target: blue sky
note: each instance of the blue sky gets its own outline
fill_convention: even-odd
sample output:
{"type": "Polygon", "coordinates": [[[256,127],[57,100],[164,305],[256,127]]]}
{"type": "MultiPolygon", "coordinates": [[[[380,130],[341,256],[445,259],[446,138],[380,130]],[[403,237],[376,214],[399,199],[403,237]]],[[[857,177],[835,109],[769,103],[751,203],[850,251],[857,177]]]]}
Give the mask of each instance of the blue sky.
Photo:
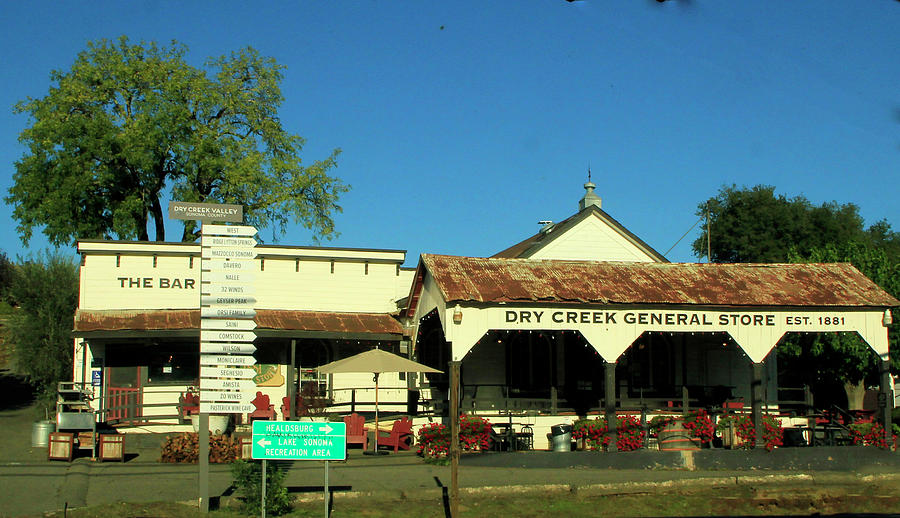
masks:
{"type": "MultiPolygon", "coordinates": [[[[576,212],[589,165],[605,210],[663,254],[697,221],[696,206],[726,185],[774,185],[780,194],[805,196],[816,204],[833,200],[858,204],[867,225],[884,218],[897,228],[900,155],[900,2],[891,0],[845,1],[651,1],[482,0],[445,2],[360,1],[220,2],[180,1],[4,2],[0,10],[2,80],[0,84],[0,190],[7,194],[16,161],[25,150],[16,140],[29,119],[11,112],[15,101],[47,94],[51,69],[67,69],[89,40],[127,35],[131,40],[179,41],[189,46],[189,59],[198,66],[206,59],[250,45],[286,66],[281,114],[285,128],[308,139],[302,155],[307,162],[326,157],[332,148],[343,149],[335,174],[352,186],[335,221],[342,236],[323,245],[409,250],[407,264],[414,265],[420,252],[488,256],[538,231],[538,220],[560,221],[576,212]]],[[[26,249],[18,238],[9,205],[0,204],[0,248],[13,258],[48,246],[37,234],[26,249]]],[[[696,228],[667,255],[672,261],[695,261],[689,243],[698,236],[696,228]]],[[[310,233],[293,226],[279,243],[312,245],[310,233]]],[[[176,221],[166,227],[170,238],[181,237],[176,221]]]]}

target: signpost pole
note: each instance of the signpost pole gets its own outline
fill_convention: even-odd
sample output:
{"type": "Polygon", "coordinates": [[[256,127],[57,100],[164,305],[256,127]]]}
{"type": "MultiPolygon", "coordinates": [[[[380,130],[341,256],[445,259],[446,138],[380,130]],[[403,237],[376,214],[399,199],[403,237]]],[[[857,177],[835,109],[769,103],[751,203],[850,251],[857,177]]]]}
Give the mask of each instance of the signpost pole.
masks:
{"type": "Polygon", "coordinates": [[[266,495],[267,473],[267,459],[262,459],[261,499],[261,518],[266,518],[266,495]]]}
{"type": "Polygon", "coordinates": [[[324,464],[325,471],[324,476],[324,491],[325,513],[325,518],[328,518],[329,514],[330,502],[329,479],[329,461],[325,459],[324,464]]]}

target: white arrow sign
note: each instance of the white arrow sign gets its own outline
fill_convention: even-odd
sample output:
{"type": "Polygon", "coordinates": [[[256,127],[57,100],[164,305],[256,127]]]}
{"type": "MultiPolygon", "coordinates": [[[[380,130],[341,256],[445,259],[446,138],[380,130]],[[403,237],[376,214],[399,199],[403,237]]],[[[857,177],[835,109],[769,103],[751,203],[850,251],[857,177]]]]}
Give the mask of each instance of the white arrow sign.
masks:
{"type": "Polygon", "coordinates": [[[200,347],[200,353],[224,353],[247,354],[253,354],[257,349],[252,343],[235,343],[213,342],[201,342],[200,347]]]}
{"type": "Polygon", "coordinates": [[[205,307],[201,308],[201,318],[219,318],[242,319],[252,319],[256,316],[256,312],[253,308],[227,307],[218,306],[216,307],[205,307]]]}
{"type": "Polygon", "coordinates": [[[211,271],[203,274],[203,281],[213,283],[239,285],[246,285],[254,283],[256,279],[254,274],[246,271],[211,271]]]}
{"type": "Polygon", "coordinates": [[[213,235],[232,236],[252,236],[256,235],[258,231],[255,227],[242,225],[224,225],[206,224],[202,226],[201,234],[205,236],[213,235]]]}
{"type": "Polygon", "coordinates": [[[251,404],[225,402],[227,403],[203,402],[201,400],[199,407],[200,413],[215,413],[220,414],[225,413],[236,414],[249,413],[255,410],[255,406],[251,404]]]}
{"type": "Polygon", "coordinates": [[[246,366],[251,366],[256,364],[256,358],[250,355],[236,355],[214,354],[201,354],[200,359],[200,365],[217,366],[223,365],[246,366]]]}
{"type": "Polygon", "coordinates": [[[268,439],[267,441],[265,437],[256,442],[260,445],[259,446],[264,448],[272,444],[268,439]]]}
{"type": "Polygon", "coordinates": [[[256,338],[256,334],[252,331],[234,331],[212,330],[201,330],[200,336],[201,342],[215,341],[236,342],[253,342],[256,338]]]}
{"type": "Polygon", "coordinates": [[[218,272],[218,271],[229,272],[237,272],[235,271],[249,272],[258,271],[260,267],[259,264],[252,260],[236,260],[214,259],[203,259],[202,266],[203,271],[218,272]]]}
{"type": "Polygon", "coordinates": [[[231,390],[250,391],[256,388],[256,384],[252,380],[246,379],[242,380],[232,379],[221,379],[201,378],[200,383],[200,387],[201,391],[209,389],[212,390],[231,390]]]}
{"type": "Polygon", "coordinates": [[[333,428],[327,424],[325,424],[321,426],[320,425],[319,430],[321,432],[325,432],[323,433],[327,434],[333,430],[333,428]]]}
{"type": "Polygon", "coordinates": [[[217,295],[207,295],[205,296],[201,296],[201,305],[214,306],[222,305],[223,306],[233,306],[237,307],[244,306],[253,306],[256,302],[256,298],[249,296],[239,296],[217,295]]]}
{"type": "Polygon", "coordinates": [[[205,390],[201,388],[200,395],[200,402],[209,401],[233,402],[244,403],[249,403],[253,398],[249,393],[217,391],[213,390],[205,390]]]}
{"type": "Polygon", "coordinates": [[[225,378],[250,379],[257,375],[255,370],[251,368],[246,368],[238,366],[232,367],[217,367],[201,366],[201,378],[225,378]]]}
{"type": "Polygon", "coordinates": [[[251,248],[257,245],[257,241],[251,237],[212,236],[204,235],[201,239],[201,246],[206,247],[228,247],[251,248]]]}
{"type": "Polygon", "coordinates": [[[248,248],[244,249],[240,248],[202,248],[202,252],[201,257],[204,259],[223,258],[246,259],[252,259],[256,257],[257,251],[253,248],[248,248]]]}
{"type": "Polygon", "coordinates": [[[257,327],[256,321],[245,319],[241,320],[221,319],[205,318],[201,320],[201,329],[239,330],[251,331],[257,327]]]}
{"type": "Polygon", "coordinates": [[[214,283],[203,283],[201,287],[201,294],[209,296],[250,296],[256,293],[253,285],[242,285],[239,283],[226,284],[214,283]]]}

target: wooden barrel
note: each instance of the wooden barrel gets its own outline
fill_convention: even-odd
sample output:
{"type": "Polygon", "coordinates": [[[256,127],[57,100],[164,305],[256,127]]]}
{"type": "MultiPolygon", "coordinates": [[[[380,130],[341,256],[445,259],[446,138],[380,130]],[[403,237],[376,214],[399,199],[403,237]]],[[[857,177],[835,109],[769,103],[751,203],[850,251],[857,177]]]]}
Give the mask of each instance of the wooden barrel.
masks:
{"type": "Polygon", "coordinates": [[[682,419],[676,419],[665,425],[658,435],[659,451],[688,451],[700,449],[700,443],[699,439],[692,437],[689,430],[684,427],[684,423],[682,419]]]}

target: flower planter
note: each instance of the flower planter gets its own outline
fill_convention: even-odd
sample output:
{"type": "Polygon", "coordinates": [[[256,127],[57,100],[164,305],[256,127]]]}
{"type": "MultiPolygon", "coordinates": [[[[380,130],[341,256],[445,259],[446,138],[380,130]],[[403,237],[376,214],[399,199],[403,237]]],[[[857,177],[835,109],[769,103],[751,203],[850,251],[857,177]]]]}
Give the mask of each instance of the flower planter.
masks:
{"type": "MultiPolygon", "coordinates": [[[[209,433],[215,435],[222,435],[227,431],[229,422],[229,415],[209,415],[209,433]]],[[[192,426],[194,432],[199,432],[199,414],[195,414],[190,416],[192,426]]]]}

